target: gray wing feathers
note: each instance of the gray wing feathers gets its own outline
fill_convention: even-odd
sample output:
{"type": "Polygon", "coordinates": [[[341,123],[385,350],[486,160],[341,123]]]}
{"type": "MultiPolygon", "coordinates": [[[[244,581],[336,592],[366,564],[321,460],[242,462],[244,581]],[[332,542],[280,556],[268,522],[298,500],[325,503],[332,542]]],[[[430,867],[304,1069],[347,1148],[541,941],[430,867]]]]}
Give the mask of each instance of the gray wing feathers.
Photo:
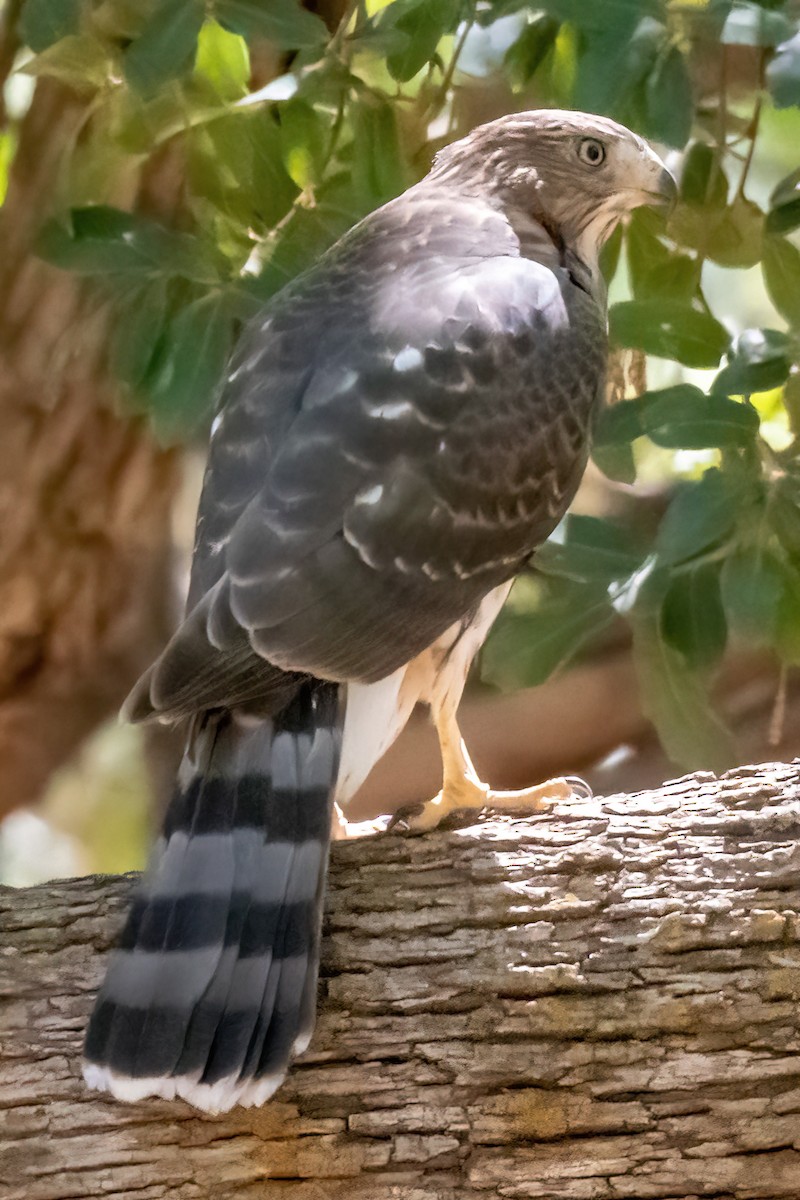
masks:
{"type": "Polygon", "coordinates": [[[471,225],[460,212],[462,242],[457,259],[446,210],[417,254],[402,254],[411,232],[356,230],[248,331],[238,355],[219,428],[213,440],[200,515],[192,596],[195,607],[138,694],[134,712],[143,717],[151,709],[173,713],[216,703],[247,703],[252,693],[282,686],[276,668],[336,680],[379,679],[416,655],[500,582],[511,577],[566,510],[585,463],[588,421],[603,370],[605,338],[601,313],[567,276],[512,253],[502,218],[478,207],[471,225]],[[464,257],[463,226],[475,232],[464,257]]]}

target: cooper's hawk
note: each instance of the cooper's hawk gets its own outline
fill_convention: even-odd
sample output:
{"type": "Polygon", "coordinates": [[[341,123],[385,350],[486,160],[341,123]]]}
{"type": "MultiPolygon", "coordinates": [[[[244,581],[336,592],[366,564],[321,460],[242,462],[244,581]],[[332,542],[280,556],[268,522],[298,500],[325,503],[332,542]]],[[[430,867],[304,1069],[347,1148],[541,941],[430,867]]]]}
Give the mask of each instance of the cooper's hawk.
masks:
{"type": "Polygon", "coordinates": [[[86,1080],[124,1099],[178,1095],[211,1112],[265,1101],[310,1039],[314,1016],[319,937],[332,801],[344,804],[403,727],[416,701],[429,702],[444,752],[443,788],[410,825],[426,829],[452,808],[536,804],[571,789],[562,779],[508,797],[481,784],[463,747],[455,718],[467,671],[518,572],[563,517],[585,468],[590,420],[602,389],[606,350],[605,292],[597,261],[601,245],[623,214],[641,204],[665,204],[675,192],[673,179],[644,141],[609,119],[552,110],[516,114],[485,125],[438,154],[427,178],[362,221],[304,274],[278,294],[244,333],[232,365],[212,440],[200,507],[186,619],[127,702],[130,717],[189,721],[187,748],[155,861],[135,900],[93,1014],[86,1041],[86,1080]]]}

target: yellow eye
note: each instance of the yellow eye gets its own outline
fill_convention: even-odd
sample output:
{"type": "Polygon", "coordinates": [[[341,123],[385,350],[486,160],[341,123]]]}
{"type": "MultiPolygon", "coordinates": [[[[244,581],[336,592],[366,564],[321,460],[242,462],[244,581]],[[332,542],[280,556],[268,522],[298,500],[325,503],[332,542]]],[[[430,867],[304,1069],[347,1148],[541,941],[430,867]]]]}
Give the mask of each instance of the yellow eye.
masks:
{"type": "Polygon", "coordinates": [[[578,155],[581,161],[591,166],[599,166],[604,162],[606,155],[605,146],[599,141],[592,138],[583,138],[578,147],[578,155]]]}

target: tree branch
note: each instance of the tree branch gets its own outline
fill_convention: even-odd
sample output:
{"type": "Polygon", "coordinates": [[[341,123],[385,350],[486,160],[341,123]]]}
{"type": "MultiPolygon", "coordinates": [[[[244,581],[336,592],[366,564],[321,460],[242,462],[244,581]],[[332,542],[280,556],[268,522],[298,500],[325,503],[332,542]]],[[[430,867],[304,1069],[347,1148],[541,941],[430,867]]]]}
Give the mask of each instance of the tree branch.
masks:
{"type": "Polygon", "coordinates": [[[129,1107],[86,1092],[78,1075],[79,1045],[91,998],[133,882],[129,877],[62,881],[26,891],[0,890],[2,1041],[0,1063],[0,1192],[5,1200],[59,1200],[87,1196],[119,1200],[191,1200],[235,1196],[240,1200],[528,1200],[622,1200],[628,1198],[763,1200],[800,1195],[800,920],[800,766],[778,765],[676,780],[659,791],[572,804],[531,820],[489,820],[470,828],[411,840],[390,836],[334,846],[318,1029],[312,1045],[270,1105],[212,1119],[180,1103],[151,1102],[129,1107]]]}

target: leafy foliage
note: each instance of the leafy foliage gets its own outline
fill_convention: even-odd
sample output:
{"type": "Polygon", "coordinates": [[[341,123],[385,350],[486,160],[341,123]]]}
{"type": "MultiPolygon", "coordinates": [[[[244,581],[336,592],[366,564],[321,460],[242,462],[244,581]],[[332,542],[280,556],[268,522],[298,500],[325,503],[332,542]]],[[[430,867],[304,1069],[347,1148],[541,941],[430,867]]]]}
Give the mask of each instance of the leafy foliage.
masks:
{"type": "MultiPolygon", "coordinates": [[[[731,756],[730,740],[708,697],[713,673],[736,641],[768,648],[783,664],[800,662],[800,172],[794,147],[800,138],[800,33],[796,5],[786,0],[539,0],[353,0],[335,30],[294,0],[24,0],[18,31],[32,53],[23,70],[56,77],[91,99],[91,115],[67,165],[52,220],[41,234],[41,253],[59,267],[94,278],[118,307],[120,328],[112,360],[130,400],[148,411],[162,438],[184,438],[208,422],[230,347],[242,320],[366,212],[397,194],[425,171],[435,148],[468,128],[478,93],[482,115],[545,104],[607,113],[662,144],[680,176],[680,201],[668,225],[648,211],[637,213],[606,250],[612,344],[630,365],[649,355],[650,387],[636,371],[596,425],[595,462],[611,479],[629,485],[615,517],[569,516],[518,587],[483,656],[484,677],[502,687],[536,684],[623,619],[629,622],[645,703],[670,755],[689,766],[722,766],[731,756]],[[186,167],[186,211],[179,231],[114,207],[118,181],[168,143],[179,143],[186,167]]],[[[0,147],[3,174],[14,147],[13,127],[0,147]]]]}

